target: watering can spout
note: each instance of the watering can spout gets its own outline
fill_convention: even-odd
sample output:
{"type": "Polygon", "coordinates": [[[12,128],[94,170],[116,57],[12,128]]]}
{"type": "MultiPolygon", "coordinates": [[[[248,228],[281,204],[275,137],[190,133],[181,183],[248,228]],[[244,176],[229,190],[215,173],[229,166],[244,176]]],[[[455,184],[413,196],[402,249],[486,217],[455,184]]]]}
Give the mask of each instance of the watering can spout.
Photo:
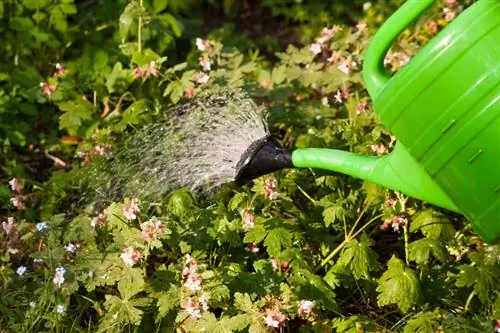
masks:
{"type": "Polygon", "coordinates": [[[305,168],[316,168],[328,170],[345,174],[357,178],[366,180],[438,206],[452,211],[459,212],[459,210],[449,197],[442,190],[430,177],[426,171],[417,163],[400,143],[398,143],[392,153],[386,156],[379,157],[369,156],[364,156],[349,152],[339,150],[318,148],[308,148],[298,149],[292,152],[292,161],[294,167],[305,168]]]}

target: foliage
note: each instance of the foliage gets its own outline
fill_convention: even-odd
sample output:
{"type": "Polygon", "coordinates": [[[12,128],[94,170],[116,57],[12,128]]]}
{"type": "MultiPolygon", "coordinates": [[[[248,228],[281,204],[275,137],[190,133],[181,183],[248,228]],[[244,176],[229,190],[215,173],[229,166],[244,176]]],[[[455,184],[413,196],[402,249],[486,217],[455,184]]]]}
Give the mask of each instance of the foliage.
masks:
{"type": "MultiPolygon", "coordinates": [[[[241,87],[268,110],[271,130],[284,147],[332,147],[369,155],[386,155],[396,142],[374,115],[361,75],[363,54],[375,30],[400,2],[381,1],[370,4],[343,2],[327,5],[297,1],[289,12],[284,10],[287,3],[265,0],[256,11],[271,8],[275,19],[289,22],[304,45],[292,44],[278,51],[271,40],[255,42],[225,24],[201,36],[204,11],[218,12],[219,4],[180,0],[160,1],[135,0],[73,2],[69,0],[6,1],[0,9],[0,28],[4,36],[0,69],[0,132],[2,179],[0,186],[1,231],[0,236],[1,322],[2,331],[195,332],[406,332],[491,332],[500,325],[500,246],[485,244],[476,236],[464,218],[366,182],[325,171],[289,169],[265,176],[240,189],[230,183],[204,202],[182,188],[155,203],[132,197],[107,203],[105,207],[81,206],[83,191],[73,185],[86,167],[112,155],[115,143],[163,114],[166,107],[192,99],[203,91],[241,87]],[[342,25],[323,25],[348,14],[342,25]]],[[[388,71],[397,71],[421,47],[470,2],[439,1],[421,20],[402,34],[385,59],[388,71]]],[[[243,12],[230,1],[225,1],[221,21],[230,21],[243,12]]]]}

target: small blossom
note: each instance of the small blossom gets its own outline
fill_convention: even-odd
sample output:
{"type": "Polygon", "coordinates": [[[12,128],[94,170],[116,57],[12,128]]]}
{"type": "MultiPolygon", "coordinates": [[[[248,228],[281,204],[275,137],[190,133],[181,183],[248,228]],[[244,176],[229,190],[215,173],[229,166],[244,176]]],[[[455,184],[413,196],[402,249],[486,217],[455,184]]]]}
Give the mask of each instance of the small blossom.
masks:
{"type": "Polygon", "coordinates": [[[406,217],[402,216],[394,216],[392,222],[393,231],[399,231],[399,227],[407,223],[407,221],[406,217]]]}
{"type": "Polygon", "coordinates": [[[141,224],[141,232],[146,241],[151,242],[155,240],[160,236],[164,234],[164,227],[161,221],[155,220],[150,220],[141,224]]]}
{"type": "Polygon", "coordinates": [[[299,317],[303,318],[307,316],[310,312],[311,313],[313,306],[314,308],[314,302],[312,301],[306,300],[302,300],[301,299],[299,308],[297,312],[299,317]]]}
{"type": "Polygon", "coordinates": [[[14,196],[16,197],[12,197],[10,200],[13,206],[19,210],[24,210],[26,207],[24,203],[23,198],[22,196],[14,196]]]}
{"type": "Polygon", "coordinates": [[[186,89],[185,93],[185,97],[189,99],[193,98],[195,96],[195,92],[194,89],[190,88],[186,89]]]}
{"type": "Polygon", "coordinates": [[[196,303],[196,302],[191,299],[188,299],[185,309],[193,319],[196,319],[201,317],[201,311],[196,303]]]}
{"type": "Polygon", "coordinates": [[[341,91],[342,90],[337,90],[336,94],[334,96],[335,101],[340,104],[341,103],[343,102],[343,95],[341,91]]]}
{"type": "Polygon", "coordinates": [[[17,178],[14,178],[10,180],[9,183],[11,187],[12,191],[19,193],[20,193],[21,189],[22,191],[23,185],[23,181],[17,178]]]}
{"type": "Polygon", "coordinates": [[[44,261],[44,259],[40,258],[34,258],[33,261],[35,264],[43,263],[44,261]]]}
{"type": "Polygon", "coordinates": [[[123,208],[123,212],[126,218],[130,220],[135,220],[137,217],[136,213],[139,213],[140,211],[139,204],[139,200],[135,198],[131,200],[128,206],[126,206],[123,208]]]}
{"type": "Polygon", "coordinates": [[[19,249],[14,248],[10,247],[8,247],[7,252],[10,254],[15,254],[19,253],[19,249]]]}
{"type": "Polygon", "coordinates": [[[14,236],[17,234],[17,230],[15,225],[15,221],[13,217],[8,217],[7,220],[7,222],[4,221],[2,222],[2,226],[4,231],[9,237],[14,236]]]}
{"type": "Polygon", "coordinates": [[[264,317],[264,321],[267,326],[276,328],[283,324],[286,320],[286,316],[284,315],[279,311],[275,311],[270,309],[266,309],[266,316],[264,317]]]}
{"type": "Polygon", "coordinates": [[[53,74],[53,77],[59,77],[63,76],[66,72],[66,71],[65,67],[61,64],[57,62],[55,66],[56,70],[53,74]]]}
{"type": "Polygon", "coordinates": [[[196,83],[200,84],[204,84],[208,82],[210,78],[211,77],[207,74],[203,72],[201,72],[197,74],[194,79],[196,83]]]}
{"type": "Polygon", "coordinates": [[[384,58],[384,65],[387,65],[392,63],[394,58],[394,54],[391,51],[387,52],[387,53],[384,58]]]}
{"type": "Polygon", "coordinates": [[[396,203],[397,205],[397,200],[393,198],[388,198],[386,201],[386,205],[393,209],[395,209],[396,203]]]}
{"type": "Polygon", "coordinates": [[[278,198],[279,197],[279,193],[275,191],[276,185],[277,184],[276,179],[272,178],[269,178],[265,180],[264,196],[269,199],[272,200],[274,200],[278,198]]]}
{"type": "Polygon", "coordinates": [[[27,267],[25,266],[19,266],[16,271],[17,275],[21,276],[25,274],[27,271],[27,267]]]}
{"type": "Polygon", "coordinates": [[[141,78],[142,76],[142,70],[138,67],[134,69],[133,72],[135,78],[141,78]]]}
{"type": "Polygon", "coordinates": [[[93,271],[89,271],[88,273],[88,277],[89,279],[93,279],[94,275],[94,272],[93,271]]]}
{"type": "Polygon", "coordinates": [[[58,267],[57,266],[55,275],[53,279],[53,283],[58,287],[62,287],[61,286],[65,281],[65,279],[66,269],[62,267],[58,267]]]}
{"type": "Polygon", "coordinates": [[[433,20],[432,20],[427,23],[427,30],[429,34],[433,35],[437,33],[439,27],[437,22],[433,20]]]}
{"type": "Polygon", "coordinates": [[[280,262],[279,259],[275,258],[270,260],[274,271],[276,272],[279,271],[280,266],[280,262]]]}
{"type": "Polygon", "coordinates": [[[158,78],[159,75],[157,67],[155,61],[151,61],[146,71],[146,77],[148,78],[151,76],[158,78]]]}
{"type": "Polygon", "coordinates": [[[443,11],[443,12],[445,15],[445,20],[447,21],[451,21],[455,18],[456,14],[452,9],[448,8],[444,8],[443,11]]]}
{"type": "Polygon", "coordinates": [[[47,230],[48,228],[48,227],[47,223],[43,222],[41,222],[36,224],[36,229],[37,231],[42,233],[43,232],[47,230]]]}
{"type": "Polygon", "coordinates": [[[457,0],[445,0],[445,3],[448,5],[455,5],[457,2],[457,0]]]}
{"type": "Polygon", "coordinates": [[[122,253],[120,256],[124,263],[126,267],[132,267],[136,262],[140,260],[141,256],[141,253],[133,248],[134,247],[128,247],[123,249],[122,253]]]}
{"type": "Polygon", "coordinates": [[[40,86],[42,89],[43,94],[49,98],[55,93],[57,89],[57,85],[55,84],[50,84],[46,82],[42,82],[41,81],[40,86]]]}
{"type": "Polygon", "coordinates": [[[410,60],[410,56],[406,54],[400,54],[399,59],[400,67],[402,67],[406,65],[409,61],[410,60]]]}
{"type": "Polygon", "coordinates": [[[205,310],[205,312],[209,310],[208,304],[209,296],[208,294],[203,294],[203,295],[199,297],[199,302],[201,305],[204,312],[205,310]]]}
{"type": "Polygon", "coordinates": [[[366,2],[364,3],[363,4],[363,11],[366,11],[371,8],[372,4],[371,2],[366,2]]]}
{"type": "Polygon", "coordinates": [[[359,22],[356,26],[358,32],[363,31],[367,29],[367,24],[364,22],[359,22]]]}
{"type": "Polygon", "coordinates": [[[333,51],[331,55],[327,60],[330,63],[338,63],[341,57],[341,53],[337,51],[333,51]]]}
{"type": "Polygon", "coordinates": [[[74,253],[76,251],[77,247],[72,243],[68,243],[68,244],[64,246],[64,248],[67,252],[74,253]]]}
{"type": "Polygon", "coordinates": [[[359,114],[360,114],[367,110],[368,106],[368,104],[366,103],[359,103],[356,108],[356,113],[359,114]]]}
{"type": "Polygon", "coordinates": [[[320,53],[321,53],[322,49],[322,47],[320,43],[315,43],[311,45],[309,49],[312,53],[316,55],[320,53]]]}
{"type": "Polygon", "coordinates": [[[494,331],[496,333],[500,333],[500,320],[495,320],[495,324],[494,331]]]}
{"type": "Polygon", "coordinates": [[[211,63],[209,58],[205,56],[201,56],[199,59],[199,63],[203,70],[203,71],[207,71],[206,72],[211,70],[211,63]]]}
{"type": "Polygon", "coordinates": [[[254,225],[255,215],[248,212],[244,212],[243,217],[243,228],[246,232],[247,231],[254,227],[254,225]]]}
{"type": "Polygon", "coordinates": [[[200,276],[194,275],[190,275],[184,284],[185,289],[186,288],[193,293],[197,291],[201,290],[201,285],[202,279],[200,276]]]}
{"type": "Polygon", "coordinates": [[[255,242],[251,242],[253,243],[248,244],[245,249],[250,252],[254,253],[258,253],[260,249],[255,242]]]}
{"type": "Polygon", "coordinates": [[[370,147],[372,151],[378,154],[378,155],[382,155],[388,153],[388,151],[386,147],[384,145],[380,144],[372,144],[370,147]]]}
{"type": "Polygon", "coordinates": [[[328,27],[324,27],[321,31],[319,36],[316,38],[316,42],[320,44],[322,44],[328,41],[332,38],[335,31],[334,28],[330,29],[328,27]]]}
{"type": "Polygon", "coordinates": [[[66,310],[64,306],[60,304],[58,305],[57,306],[57,312],[60,313],[64,313],[66,310]]]}
{"type": "Polygon", "coordinates": [[[204,40],[200,38],[196,38],[196,46],[199,51],[203,52],[207,50],[210,46],[210,42],[208,40],[204,40]]]}
{"type": "Polygon", "coordinates": [[[92,153],[97,156],[105,156],[106,154],[104,147],[100,146],[101,145],[97,145],[92,148],[92,153]]]}
{"type": "Polygon", "coordinates": [[[98,226],[102,226],[105,224],[106,216],[106,209],[103,213],[99,213],[97,216],[93,217],[90,223],[90,225],[94,228],[98,226]]]}
{"type": "Polygon", "coordinates": [[[348,61],[344,61],[344,62],[340,64],[337,68],[338,69],[345,74],[349,74],[351,69],[352,69],[354,62],[349,63],[348,61]]]}
{"type": "Polygon", "coordinates": [[[32,301],[29,303],[29,307],[31,308],[35,308],[36,304],[34,301],[32,301]]]}

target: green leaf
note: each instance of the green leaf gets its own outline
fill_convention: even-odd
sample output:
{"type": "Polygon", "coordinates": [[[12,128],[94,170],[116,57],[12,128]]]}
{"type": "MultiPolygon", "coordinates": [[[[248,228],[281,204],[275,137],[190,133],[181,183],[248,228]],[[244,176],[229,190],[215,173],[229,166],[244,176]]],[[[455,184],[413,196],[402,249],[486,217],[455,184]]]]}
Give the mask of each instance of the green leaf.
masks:
{"type": "Polygon", "coordinates": [[[292,235],[286,228],[278,227],[280,228],[275,228],[270,231],[267,236],[264,242],[268,252],[271,257],[277,257],[281,251],[282,248],[287,248],[292,246],[292,235]]]}
{"type": "Polygon", "coordinates": [[[93,108],[92,104],[82,101],[71,101],[67,102],[63,102],[58,104],[59,109],[64,112],[60,117],[59,122],[59,129],[67,129],[70,134],[75,134],[77,130],[81,125],[82,121],[91,119],[93,108]]]}
{"type": "Polygon", "coordinates": [[[181,80],[177,80],[169,83],[166,88],[162,96],[166,96],[170,95],[171,101],[175,104],[177,104],[184,93],[184,88],[183,84],[181,80]]]}
{"type": "Polygon", "coordinates": [[[231,211],[238,211],[248,198],[248,194],[245,192],[240,192],[233,196],[229,202],[228,207],[231,211]]]}
{"type": "Polygon", "coordinates": [[[173,214],[178,217],[187,214],[193,210],[194,206],[194,199],[190,192],[186,189],[181,189],[174,192],[169,196],[168,200],[167,209],[173,214]]]}
{"type": "Polygon", "coordinates": [[[149,106],[148,101],[144,99],[141,99],[134,102],[123,112],[121,121],[115,126],[116,130],[123,131],[127,126],[132,125],[137,125],[141,123],[144,117],[144,115],[149,110],[149,106]]]}
{"type": "Polygon", "coordinates": [[[140,292],[143,291],[145,283],[141,270],[137,268],[132,268],[126,267],[122,273],[122,277],[118,283],[118,290],[123,300],[128,300],[140,292]]]}
{"type": "Polygon", "coordinates": [[[410,231],[413,232],[419,230],[428,238],[438,239],[439,238],[450,239],[454,237],[455,231],[450,221],[446,217],[435,212],[431,209],[427,209],[417,214],[413,220],[410,224],[410,231]]]}
{"type": "Polygon", "coordinates": [[[268,234],[265,228],[261,225],[255,225],[254,227],[247,232],[244,238],[244,243],[249,243],[253,242],[258,243],[265,239],[266,235],[268,234]]]}
{"type": "Polygon", "coordinates": [[[122,64],[118,61],[114,66],[112,71],[108,77],[107,76],[106,85],[109,93],[111,94],[115,92],[123,92],[131,84],[134,79],[132,73],[128,70],[124,70],[122,64]]]}
{"type": "Polygon", "coordinates": [[[171,284],[167,292],[160,292],[157,303],[158,311],[157,321],[164,317],[168,313],[178,307],[180,303],[179,296],[179,289],[177,285],[171,284]]]}
{"type": "Polygon", "coordinates": [[[445,260],[445,252],[443,246],[440,241],[430,238],[424,238],[413,242],[409,244],[408,248],[409,250],[409,260],[414,261],[421,266],[427,266],[430,262],[429,258],[431,254],[437,259],[442,262],[446,261],[445,260]]]}
{"type": "Polygon", "coordinates": [[[336,333],[349,333],[370,332],[376,332],[376,327],[370,320],[358,315],[354,315],[346,318],[335,318],[332,322],[332,326],[335,330],[336,333]]]}
{"type": "Polygon", "coordinates": [[[345,221],[345,213],[346,213],[345,209],[340,202],[336,204],[328,207],[323,211],[323,215],[326,228],[327,227],[328,227],[334,222],[338,220],[345,221]]]}
{"type": "Polygon", "coordinates": [[[375,243],[364,234],[363,234],[360,242],[354,239],[348,242],[343,249],[336,265],[347,268],[352,272],[354,278],[358,280],[362,278],[369,279],[369,272],[377,267],[378,263],[378,255],[369,247],[375,243]]]}
{"type": "Polygon", "coordinates": [[[438,318],[439,312],[435,311],[433,312],[423,312],[418,314],[410,319],[406,325],[404,329],[404,333],[434,333],[439,326],[438,318]]]}
{"type": "Polygon", "coordinates": [[[122,39],[122,43],[124,43],[133,24],[138,18],[142,14],[143,10],[136,1],[131,1],[126,7],[119,19],[119,29],[120,35],[122,39]]]}
{"type": "Polygon", "coordinates": [[[487,304],[490,303],[491,292],[497,290],[500,282],[500,270],[497,266],[491,265],[480,265],[476,266],[466,265],[459,265],[460,272],[457,277],[456,286],[461,287],[474,287],[473,289],[483,304],[487,304]]]}
{"type": "Polygon", "coordinates": [[[379,280],[379,284],[376,290],[380,293],[377,298],[380,306],[395,304],[399,307],[402,312],[405,313],[413,306],[419,302],[421,298],[421,292],[419,280],[415,273],[409,268],[399,259],[394,256],[388,261],[388,268],[379,280]]]}

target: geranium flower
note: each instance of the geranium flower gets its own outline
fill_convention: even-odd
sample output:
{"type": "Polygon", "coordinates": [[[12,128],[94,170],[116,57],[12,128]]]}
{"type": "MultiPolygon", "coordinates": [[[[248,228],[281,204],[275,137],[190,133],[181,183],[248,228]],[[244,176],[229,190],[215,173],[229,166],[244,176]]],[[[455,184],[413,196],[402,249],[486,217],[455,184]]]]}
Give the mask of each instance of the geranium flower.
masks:
{"type": "Polygon", "coordinates": [[[141,253],[133,248],[134,247],[127,247],[122,250],[122,254],[120,256],[126,267],[132,267],[135,263],[139,261],[141,257],[141,253]]]}

